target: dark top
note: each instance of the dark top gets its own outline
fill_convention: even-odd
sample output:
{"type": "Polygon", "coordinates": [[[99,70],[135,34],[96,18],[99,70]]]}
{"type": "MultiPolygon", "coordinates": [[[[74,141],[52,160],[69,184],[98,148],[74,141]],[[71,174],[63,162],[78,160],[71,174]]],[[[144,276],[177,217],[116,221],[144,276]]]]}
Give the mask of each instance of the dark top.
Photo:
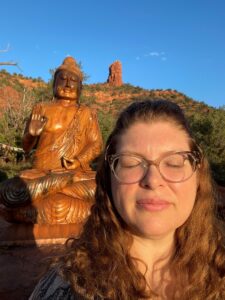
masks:
{"type": "Polygon", "coordinates": [[[96,300],[101,298],[97,297],[91,297],[87,295],[85,295],[84,291],[78,292],[74,292],[71,287],[69,283],[68,283],[58,274],[57,269],[52,269],[39,281],[33,292],[29,298],[29,300],[87,300],[91,299],[96,300]]]}

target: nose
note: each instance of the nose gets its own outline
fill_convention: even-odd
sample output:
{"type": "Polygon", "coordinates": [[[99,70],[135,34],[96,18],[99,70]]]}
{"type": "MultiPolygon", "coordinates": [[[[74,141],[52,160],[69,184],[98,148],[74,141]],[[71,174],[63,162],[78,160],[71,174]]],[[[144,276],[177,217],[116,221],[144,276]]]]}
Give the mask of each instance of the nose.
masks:
{"type": "Polygon", "coordinates": [[[155,165],[150,165],[147,170],[147,171],[145,175],[140,182],[140,185],[145,188],[151,189],[153,190],[160,186],[161,186],[164,184],[164,180],[159,172],[159,171],[155,165]]]}
{"type": "Polygon", "coordinates": [[[73,79],[72,81],[69,77],[68,79],[67,77],[66,86],[71,88],[74,87],[73,79]]]}

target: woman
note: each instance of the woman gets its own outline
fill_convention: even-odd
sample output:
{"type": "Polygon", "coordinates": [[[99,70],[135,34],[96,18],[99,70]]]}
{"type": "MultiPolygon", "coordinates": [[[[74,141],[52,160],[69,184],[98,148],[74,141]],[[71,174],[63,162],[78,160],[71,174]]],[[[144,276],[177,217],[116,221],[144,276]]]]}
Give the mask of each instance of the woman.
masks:
{"type": "Polygon", "coordinates": [[[57,268],[42,279],[30,299],[62,299],[57,295],[63,295],[64,299],[208,299],[225,299],[225,253],[224,238],[214,213],[214,199],[208,163],[192,137],[186,120],[179,106],[169,101],[158,100],[133,103],[121,113],[114,129],[107,142],[104,154],[96,176],[97,183],[96,202],[79,238],[70,243],[68,252],[60,261],[57,268]]]}

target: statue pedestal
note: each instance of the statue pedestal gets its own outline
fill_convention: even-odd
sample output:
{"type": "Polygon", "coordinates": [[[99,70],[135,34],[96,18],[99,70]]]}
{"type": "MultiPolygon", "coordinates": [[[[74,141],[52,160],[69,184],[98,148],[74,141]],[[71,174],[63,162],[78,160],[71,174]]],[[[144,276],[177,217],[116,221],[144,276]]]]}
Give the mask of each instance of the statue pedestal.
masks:
{"type": "Polygon", "coordinates": [[[65,250],[64,242],[70,237],[76,237],[82,228],[82,224],[43,225],[19,224],[12,224],[7,222],[0,217],[0,260],[1,270],[4,276],[0,276],[0,300],[13,299],[28,299],[39,279],[41,274],[46,272],[51,257],[55,256],[59,256],[63,254],[65,250]]]}
{"type": "Polygon", "coordinates": [[[6,246],[27,245],[42,245],[59,244],[63,244],[69,238],[78,236],[82,228],[83,223],[73,224],[58,224],[54,225],[22,224],[14,224],[6,222],[0,218],[0,245],[6,246]]]}

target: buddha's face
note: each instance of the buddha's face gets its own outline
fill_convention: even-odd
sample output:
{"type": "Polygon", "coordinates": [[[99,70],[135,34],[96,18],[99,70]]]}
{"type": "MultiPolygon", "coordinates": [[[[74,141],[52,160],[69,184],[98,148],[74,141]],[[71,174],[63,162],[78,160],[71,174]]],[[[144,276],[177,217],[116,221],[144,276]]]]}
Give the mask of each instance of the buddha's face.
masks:
{"type": "Polygon", "coordinates": [[[81,89],[81,83],[78,77],[78,76],[71,72],[66,70],[61,70],[63,71],[59,71],[56,75],[56,77],[53,90],[54,94],[55,97],[59,99],[76,100],[79,98],[81,89]]]}

